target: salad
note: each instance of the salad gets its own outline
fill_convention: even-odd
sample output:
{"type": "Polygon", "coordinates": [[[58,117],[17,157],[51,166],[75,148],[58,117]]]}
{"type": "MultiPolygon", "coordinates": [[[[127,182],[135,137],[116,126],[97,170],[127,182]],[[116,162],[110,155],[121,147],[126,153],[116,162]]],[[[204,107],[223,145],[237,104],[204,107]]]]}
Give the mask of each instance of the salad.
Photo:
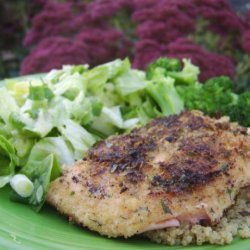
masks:
{"type": "Polygon", "coordinates": [[[60,175],[64,168],[71,166],[74,162],[83,158],[90,147],[100,140],[112,135],[129,131],[134,128],[145,124],[153,118],[179,113],[185,109],[198,109],[209,115],[214,116],[229,115],[233,121],[238,121],[241,125],[250,126],[250,93],[234,94],[232,80],[223,76],[211,79],[203,84],[198,82],[199,68],[194,65],[187,59],[180,60],[167,58],[161,58],[150,64],[146,71],[132,69],[129,60],[117,60],[89,69],[87,65],[68,65],[59,70],[53,70],[42,77],[28,80],[9,79],[5,81],[6,85],[0,88],[0,188],[10,184],[13,191],[10,198],[30,204],[37,212],[41,209],[45,201],[49,183],[60,175]]]}

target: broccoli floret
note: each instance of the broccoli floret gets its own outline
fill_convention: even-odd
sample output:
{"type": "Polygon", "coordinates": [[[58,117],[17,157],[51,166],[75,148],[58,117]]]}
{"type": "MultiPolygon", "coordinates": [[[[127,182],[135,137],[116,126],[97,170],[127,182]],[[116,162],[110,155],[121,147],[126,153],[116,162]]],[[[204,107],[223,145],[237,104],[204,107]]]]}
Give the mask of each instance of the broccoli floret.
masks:
{"type": "Polygon", "coordinates": [[[192,64],[190,60],[186,59],[184,59],[182,60],[184,67],[183,65],[183,69],[179,72],[171,71],[173,72],[167,72],[166,75],[171,77],[175,79],[175,85],[188,85],[193,84],[196,82],[198,82],[198,76],[200,72],[199,67],[196,66],[192,64]]]}
{"type": "Polygon", "coordinates": [[[167,58],[165,58],[161,57],[152,63],[148,65],[148,67],[146,73],[147,79],[151,80],[152,79],[160,75],[163,76],[167,76],[167,73],[172,71],[177,72],[181,70],[181,63],[179,59],[167,58]]]}
{"type": "Polygon", "coordinates": [[[159,79],[158,77],[157,82],[152,81],[148,83],[146,90],[149,95],[155,102],[159,109],[162,114],[162,115],[166,116],[172,114],[180,113],[183,109],[184,108],[183,101],[178,94],[174,85],[174,79],[170,78],[171,77],[168,77],[159,79]]]}
{"type": "Polygon", "coordinates": [[[218,77],[212,78],[206,81],[204,85],[204,88],[212,88],[217,89],[218,92],[222,90],[222,89],[226,90],[230,90],[232,92],[233,87],[233,83],[231,79],[229,77],[225,76],[222,76],[218,77]]]}
{"type": "Polygon", "coordinates": [[[250,92],[245,92],[239,95],[237,104],[232,105],[227,107],[226,111],[225,109],[225,114],[229,116],[230,116],[231,121],[236,121],[241,125],[247,127],[249,127],[250,125],[250,92]]]}
{"type": "Polygon", "coordinates": [[[203,85],[196,83],[198,84],[187,85],[189,86],[177,86],[176,88],[179,95],[183,99],[185,108],[189,110],[198,109],[200,108],[198,108],[200,105],[201,101],[200,94],[202,86],[203,85]]]}
{"type": "Polygon", "coordinates": [[[180,95],[184,100],[184,104],[186,108],[190,110],[195,109],[201,110],[206,114],[213,116],[219,113],[224,114],[228,108],[228,106],[234,105],[237,101],[237,95],[234,94],[232,90],[232,82],[230,78],[223,76],[219,77],[213,78],[209,80],[203,85],[198,84],[198,83],[186,86],[178,86],[177,89],[180,95]]]}
{"type": "Polygon", "coordinates": [[[182,68],[181,61],[177,59],[163,58],[159,58],[159,59],[149,65],[146,74],[148,79],[151,80],[159,77],[160,76],[171,77],[176,80],[175,81],[175,85],[180,85],[193,84],[193,83],[198,81],[198,76],[200,72],[198,67],[192,64],[190,60],[186,59],[182,60],[183,64],[182,68]]]}
{"type": "Polygon", "coordinates": [[[180,60],[176,59],[164,58],[160,58],[154,62],[154,63],[150,64],[146,73],[148,81],[146,89],[147,93],[157,106],[157,110],[153,109],[153,111],[147,107],[151,114],[157,114],[157,116],[163,115],[167,115],[179,113],[184,109],[183,101],[178,94],[175,87],[175,80],[173,77],[169,77],[168,74],[170,72],[176,72],[181,70],[181,64],[180,60]]]}
{"type": "Polygon", "coordinates": [[[219,77],[213,78],[207,81],[203,86],[201,93],[201,98],[204,98],[204,105],[203,103],[202,108],[206,114],[214,115],[218,113],[225,113],[225,109],[234,104],[237,102],[237,95],[234,94],[232,90],[232,86],[233,86],[231,79],[227,77],[223,76],[219,77]]]}

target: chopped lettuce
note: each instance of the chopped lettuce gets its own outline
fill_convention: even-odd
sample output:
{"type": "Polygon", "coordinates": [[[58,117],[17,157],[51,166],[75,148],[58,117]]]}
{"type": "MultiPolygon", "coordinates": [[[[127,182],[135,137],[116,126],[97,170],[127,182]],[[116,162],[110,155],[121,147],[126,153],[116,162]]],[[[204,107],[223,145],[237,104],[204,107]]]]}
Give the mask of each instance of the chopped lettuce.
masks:
{"type": "Polygon", "coordinates": [[[93,94],[97,94],[99,93],[103,94],[104,86],[108,81],[113,79],[121,74],[130,70],[130,63],[128,59],[123,60],[117,59],[117,60],[98,66],[93,69],[86,72],[83,75],[85,82],[86,82],[88,91],[93,94]]]}
{"type": "Polygon", "coordinates": [[[33,138],[28,138],[27,136],[23,136],[19,134],[14,134],[9,140],[12,144],[16,151],[16,156],[17,156],[19,160],[19,164],[22,166],[26,163],[32,148],[36,142],[37,141],[33,138]]]}
{"type": "Polygon", "coordinates": [[[86,65],[65,65],[61,68],[63,69],[54,69],[49,72],[44,78],[44,81],[51,85],[55,84],[63,80],[64,78],[69,76],[75,73],[83,74],[84,72],[88,70],[88,65],[84,64],[86,65]]]}
{"type": "Polygon", "coordinates": [[[154,102],[151,97],[150,99],[149,96],[147,99],[142,105],[137,108],[138,115],[140,120],[140,123],[144,125],[150,121],[150,120],[155,118],[159,116],[162,116],[162,114],[157,108],[154,102]]]}
{"type": "MultiPolygon", "coordinates": [[[[73,101],[68,100],[64,100],[64,105],[67,113],[69,114],[70,118],[82,125],[85,125],[91,122],[92,119],[95,114],[99,114],[102,108],[102,105],[98,107],[98,103],[94,100],[87,98],[86,97],[83,91],[81,91],[73,101]]],[[[99,104],[101,104],[100,101],[99,104]]]]}
{"type": "Polygon", "coordinates": [[[63,125],[59,130],[64,138],[70,142],[73,148],[74,156],[74,160],[78,160],[82,159],[87,151],[96,141],[95,137],[93,136],[85,129],[77,123],[74,121],[69,119],[65,121],[63,125]]]}
{"type": "Polygon", "coordinates": [[[108,79],[115,79],[113,78],[118,77],[125,72],[129,70],[130,70],[131,65],[129,60],[127,58],[123,60],[119,59],[117,59],[113,61],[109,62],[95,68],[105,68],[107,70],[108,74],[108,79]]]}
{"type": "Polygon", "coordinates": [[[145,88],[147,84],[145,80],[145,74],[140,71],[136,70],[129,70],[131,71],[127,71],[122,75],[118,78],[116,80],[116,88],[118,92],[122,96],[126,96],[130,94],[134,93],[145,88]]]}
{"type": "Polygon", "coordinates": [[[27,176],[33,183],[34,187],[33,192],[30,197],[27,198],[17,197],[19,200],[29,204],[34,208],[34,210],[38,212],[44,204],[48,190],[50,181],[54,179],[59,176],[60,170],[60,166],[54,154],[50,154],[45,158],[41,160],[30,160],[21,171],[21,173],[27,176]]]}
{"type": "Polygon", "coordinates": [[[15,100],[19,106],[23,105],[29,93],[30,87],[31,86],[39,86],[43,84],[42,80],[41,79],[37,79],[23,80],[19,81],[12,79],[7,79],[6,82],[5,86],[9,92],[15,100]]]}
{"type": "Polygon", "coordinates": [[[9,79],[4,87],[0,88],[0,163],[0,187],[8,183],[13,175],[20,174],[26,175],[35,188],[29,197],[20,197],[15,193],[16,198],[30,204],[38,211],[44,203],[50,181],[59,176],[64,167],[72,165],[75,161],[83,158],[88,150],[92,146],[99,140],[111,135],[122,133],[144,124],[156,117],[179,113],[184,109],[183,101],[176,89],[175,85],[182,86],[191,86],[190,82],[197,82],[198,72],[197,67],[187,60],[183,60],[184,68],[178,59],[162,59],[151,65],[148,72],[132,69],[128,59],[120,59],[89,69],[87,65],[66,65],[60,70],[53,70],[45,76],[38,79],[21,80],[9,79]]]}
{"type": "Polygon", "coordinates": [[[66,166],[71,166],[74,162],[74,154],[72,148],[62,136],[57,136],[59,137],[47,137],[42,139],[35,144],[30,153],[30,154],[27,165],[30,162],[36,161],[40,161],[47,157],[48,155],[53,154],[59,163],[60,167],[63,168],[66,166]]]}
{"type": "Polygon", "coordinates": [[[34,188],[33,192],[30,197],[24,199],[21,197],[14,197],[20,200],[31,205],[36,211],[39,211],[45,201],[50,181],[58,177],[62,173],[62,168],[73,164],[75,160],[74,159],[73,152],[69,144],[61,137],[48,137],[40,140],[32,149],[29,158],[27,162],[21,170],[21,173],[25,175],[33,182],[34,188]]]}
{"type": "Polygon", "coordinates": [[[63,96],[70,100],[74,100],[80,91],[81,91],[85,92],[86,88],[85,81],[84,83],[84,78],[78,73],[74,73],[73,75],[67,76],[59,83],[51,86],[51,89],[55,95],[63,96]]]}
{"type": "Polygon", "coordinates": [[[3,123],[8,123],[9,116],[10,116],[12,112],[15,112],[19,110],[19,109],[18,105],[17,105],[15,100],[8,91],[5,87],[1,87],[3,88],[0,88],[0,118],[5,122],[3,123]]]}
{"type": "Polygon", "coordinates": [[[15,168],[18,163],[18,159],[15,153],[15,149],[13,145],[4,137],[1,134],[0,137],[0,182],[0,186],[2,187],[6,184],[8,183],[10,176],[12,176],[14,174],[15,168]]]}
{"type": "Polygon", "coordinates": [[[123,119],[120,111],[120,107],[118,106],[116,106],[111,108],[105,107],[103,108],[102,113],[103,115],[109,123],[119,128],[123,128],[123,119]]]}

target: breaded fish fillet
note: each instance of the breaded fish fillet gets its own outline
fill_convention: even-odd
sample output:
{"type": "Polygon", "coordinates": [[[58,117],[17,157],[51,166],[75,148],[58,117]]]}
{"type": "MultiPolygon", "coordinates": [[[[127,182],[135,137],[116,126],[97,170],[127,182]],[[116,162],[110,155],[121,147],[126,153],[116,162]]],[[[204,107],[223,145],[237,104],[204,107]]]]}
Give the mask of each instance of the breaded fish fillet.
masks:
{"type": "Polygon", "coordinates": [[[210,118],[197,111],[192,111],[157,119],[142,128],[135,129],[129,134],[112,137],[99,143],[90,150],[86,158],[67,169],[61,177],[51,183],[48,195],[48,202],[54,206],[62,213],[68,216],[71,220],[109,237],[123,236],[127,237],[147,231],[169,227],[176,227],[182,223],[201,224],[214,224],[220,220],[224,211],[232,205],[240,189],[250,183],[250,138],[247,133],[247,129],[228,122],[222,119],[218,120],[210,118]]]}

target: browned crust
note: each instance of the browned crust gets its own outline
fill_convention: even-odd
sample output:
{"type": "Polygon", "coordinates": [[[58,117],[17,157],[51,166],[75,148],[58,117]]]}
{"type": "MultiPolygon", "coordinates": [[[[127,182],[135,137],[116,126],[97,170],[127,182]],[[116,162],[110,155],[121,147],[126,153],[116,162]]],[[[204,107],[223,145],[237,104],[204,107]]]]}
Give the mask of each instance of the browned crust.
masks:
{"type": "Polygon", "coordinates": [[[161,172],[151,177],[151,195],[156,187],[161,188],[167,193],[189,192],[193,190],[209,183],[219,176],[228,174],[229,169],[234,167],[234,162],[230,156],[231,152],[227,149],[223,143],[216,145],[216,140],[225,129],[236,136],[239,134],[246,134],[246,129],[238,127],[234,129],[229,122],[216,122],[216,120],[201,116],[201,112],[183,112],[180,116],[174,115],[156,119],[143,128],[137,129],[126,135],[116,136],[104,141],[102,141],[89,151],[87,161],[93,162],[93,172],[100,173],[100,170],[97,170],[99,165],[107,169],[112,174],[116,176],[121,175],[126,176],[125,182],[136,183],[144,180],[145,169],[151,169],[151,160],[150,155],[158,150],[157,144],[162,144],[164,140],[177,148],[176,152],[168,162],[158,162],[161,172]],[[221,163],[222,158],[225,163],[221,163]]]}

